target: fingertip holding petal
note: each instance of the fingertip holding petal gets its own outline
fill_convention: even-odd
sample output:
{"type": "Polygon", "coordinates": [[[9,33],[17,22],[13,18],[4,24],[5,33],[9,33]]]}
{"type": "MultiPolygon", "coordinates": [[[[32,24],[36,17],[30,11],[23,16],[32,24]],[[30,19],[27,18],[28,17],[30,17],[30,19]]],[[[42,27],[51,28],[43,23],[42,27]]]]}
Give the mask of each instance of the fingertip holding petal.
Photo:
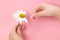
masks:
{"type": "Polygon", "coordinates": [[[29,18],[34,19],[35,19],[35,16],[33,15],[29,18]]]}
{"type": "Polygon", "coordinates": [[[30,18],[33,19],[32,15],[30,18]]]}

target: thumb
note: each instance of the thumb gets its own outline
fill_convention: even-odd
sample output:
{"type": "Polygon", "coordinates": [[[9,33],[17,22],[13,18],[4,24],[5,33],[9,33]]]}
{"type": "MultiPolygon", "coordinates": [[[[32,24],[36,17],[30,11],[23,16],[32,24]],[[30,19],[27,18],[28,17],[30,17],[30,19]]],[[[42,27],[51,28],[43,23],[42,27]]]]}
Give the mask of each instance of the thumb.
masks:
{"type": "Polygon", "coordinates": [[[41,11],[43,12],[40,12],[32,14],[31,18],[35,19],[36,18],[42,16],[47,16],[45,11],[41,11]]]}

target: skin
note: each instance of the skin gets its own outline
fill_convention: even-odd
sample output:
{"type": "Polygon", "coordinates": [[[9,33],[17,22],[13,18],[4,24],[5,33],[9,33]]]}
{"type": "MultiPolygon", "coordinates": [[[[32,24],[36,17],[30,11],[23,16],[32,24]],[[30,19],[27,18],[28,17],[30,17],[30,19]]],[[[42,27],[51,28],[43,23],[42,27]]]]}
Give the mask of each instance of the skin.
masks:
{"type": "MultiPolygon", "coordinates": [[[[52,5],[46,4],[42,4],[40,5],[35,9],[34,10],[34,11],[31,17],[33,18],[31,19],[33,19],[43,16],[53,16],[57,18],[59,21],[60,19],[60,8],[52,5]]],[[[18,25],[14,27],[11,31],[9,36],[9,40],[24,40],[21,30],[21,28],[25,25],[19,24],[18,25]]]]}
{"type": "Polygon", "coordinates": [[[23,40],[22,31],[21,33],[21,28],[24,27],[22,24],[19,24],[15,26],[11,31],[9,36],[9,40],[23,40]]]}
{"type": "Polygon", "coordinates": [[[33,13],[32,16],[33,19],[36,18],[43,16],[53,16],[59,19],[60,19],[60,8],[52,5],[46,4],[42,4],[40,5],[36,8],[35,8],[33,13]]]}

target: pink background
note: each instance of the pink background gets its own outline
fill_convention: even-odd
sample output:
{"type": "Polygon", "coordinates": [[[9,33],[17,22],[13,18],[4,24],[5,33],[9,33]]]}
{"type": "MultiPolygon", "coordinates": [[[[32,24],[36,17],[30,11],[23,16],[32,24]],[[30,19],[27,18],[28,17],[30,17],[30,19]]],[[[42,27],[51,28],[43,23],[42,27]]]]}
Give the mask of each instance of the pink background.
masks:
{"type": "MultiPolygon", "coordinates": [[[[34,8],[41,3],[49,3],[54,5],[60,6],[60,0],[0,0],[0,40],[9,40],[9,34],[13,26],[16,24],[15,20],[12,17],[13,12],[14,12],[19,9],[19,10],[26,10],[27,11],[30,18],[30,15],[31,15],[34,8]],[[30,14],[30,15],[29,14],[30,14]]],[[[41,18],[35,20],[33,20],[29,18],[28,18],[29,22],[28,25],[26,26],[26,29],[23,32],[25,37],[25,40],[60,40],[60,22],[56,19],[51,17],[41,17],[41,18]]]]}

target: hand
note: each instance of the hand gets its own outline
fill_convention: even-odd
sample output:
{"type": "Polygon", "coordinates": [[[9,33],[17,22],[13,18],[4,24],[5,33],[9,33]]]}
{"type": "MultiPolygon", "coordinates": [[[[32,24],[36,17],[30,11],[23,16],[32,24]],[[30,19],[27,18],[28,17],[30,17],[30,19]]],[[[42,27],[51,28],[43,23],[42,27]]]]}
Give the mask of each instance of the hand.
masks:
{"type": "Polygon", "coordinates": [[[23,27],[22,23],[20,26],[19,24],[13,28],[10,34],[9,39],[10,40],[23,40],[22,32],[21,31],[21,27],[23,27]]]}
{"type": "Polygon", "coordinates": [[[42,16],[53,16],[59,19],[60,19],[60,8],[52,5],[46,4],[41,4],[41,5],[37,7],[33,13],[35,14],[32,14],[32,18],[36,18],[42,16]]]}

